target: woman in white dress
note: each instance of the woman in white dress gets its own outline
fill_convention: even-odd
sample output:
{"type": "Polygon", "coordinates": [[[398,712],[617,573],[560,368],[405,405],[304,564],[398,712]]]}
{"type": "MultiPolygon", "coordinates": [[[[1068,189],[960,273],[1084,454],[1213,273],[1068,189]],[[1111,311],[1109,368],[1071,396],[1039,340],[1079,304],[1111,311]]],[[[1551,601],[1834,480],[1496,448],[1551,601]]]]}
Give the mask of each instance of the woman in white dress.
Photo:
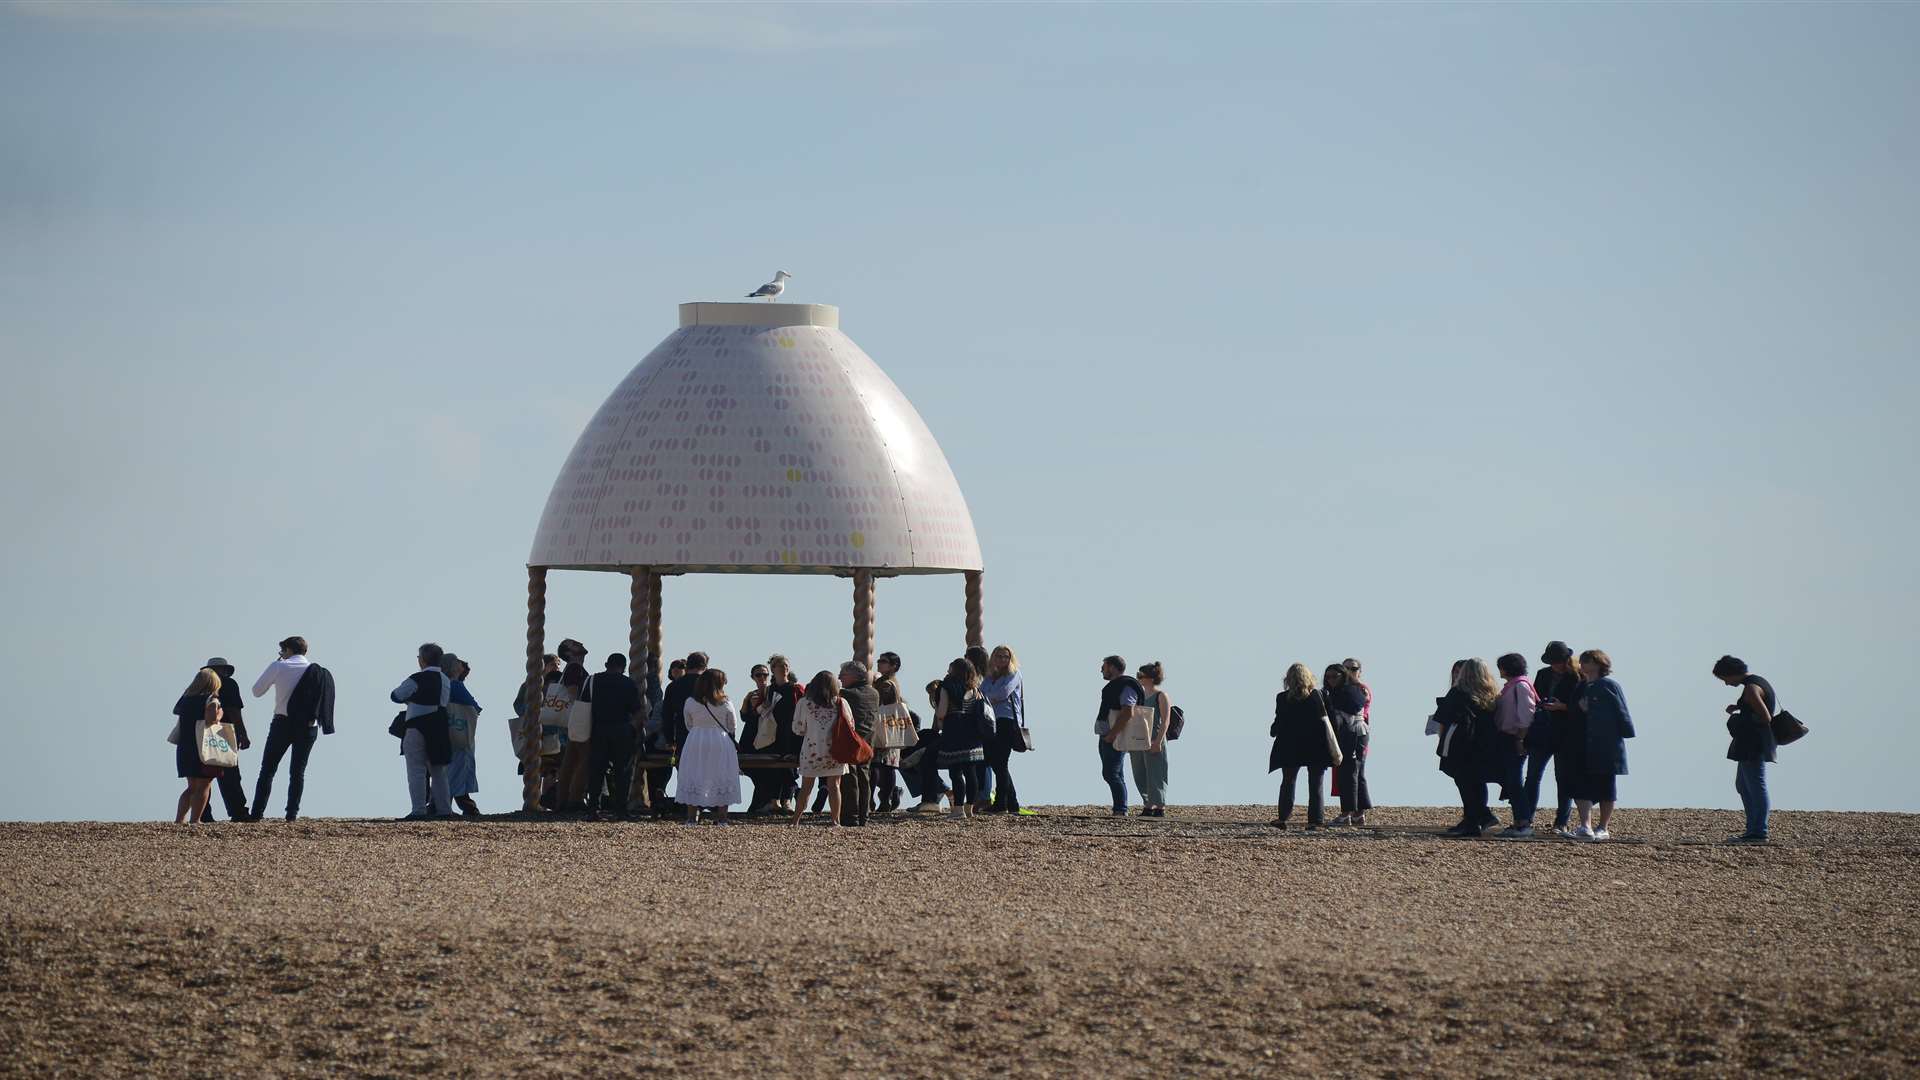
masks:
{"type": "Polygon", "coordinates": [[[804,698],[795,711],[793,722],[795,733],[803,738],[799,759],[799,774],[802,780],[792,824],[799,825],[816,780],[827,780],[822,785],[828,794],[830,809],[829,827],[837,826],[841,819],[841,786],[837,779],[847,773],[847,766],[833,759],[830,752],[834,725],[844,713],[851,723],[851,711],[841,696],[837,679],[827,671],[820,671],[811,679],[804,698]]]}
{"type": "Polygon", "coordinates": [[[686,740],[680,747],[674,798],[687,808],[686,825],[697,825],[701,808],[711,809],[718,824],[726,824],[729,805],[741,800],[740,770],[736,737],[738,719],[724,689],[728,678],[720,669],[709,669],[699,675],[693,694],[687,700],[683,712],[686,740]]]}

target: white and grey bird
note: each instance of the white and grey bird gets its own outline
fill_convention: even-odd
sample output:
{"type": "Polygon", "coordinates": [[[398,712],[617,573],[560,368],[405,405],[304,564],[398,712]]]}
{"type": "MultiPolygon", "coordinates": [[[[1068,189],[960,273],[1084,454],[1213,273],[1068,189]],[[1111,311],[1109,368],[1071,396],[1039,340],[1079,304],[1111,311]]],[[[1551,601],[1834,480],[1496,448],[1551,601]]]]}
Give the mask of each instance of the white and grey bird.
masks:
{"type": "Polygon", "coordinates": [[[748,294],[748,298],[764,297],[771,300],[781,295],[786,287],[785,283],[792,278],[791,274],[783,270],[776,272],[772,281],[761,286],[753,292],[748,294]]]}

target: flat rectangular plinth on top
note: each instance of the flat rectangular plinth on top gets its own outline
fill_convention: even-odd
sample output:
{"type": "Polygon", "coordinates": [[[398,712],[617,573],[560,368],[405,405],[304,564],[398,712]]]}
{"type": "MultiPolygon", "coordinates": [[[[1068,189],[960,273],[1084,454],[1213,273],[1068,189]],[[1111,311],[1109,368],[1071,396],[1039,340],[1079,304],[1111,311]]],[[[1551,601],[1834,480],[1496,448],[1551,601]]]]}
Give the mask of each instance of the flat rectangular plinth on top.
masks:
{"type": "Polygon", "coordinates": [[[750,302],[687,302],[679,305],[680,326],[749,326],[754,327],[813,326],[839,328],[839,319],[837,306],[818,304],[791,304],[750,302]]]}

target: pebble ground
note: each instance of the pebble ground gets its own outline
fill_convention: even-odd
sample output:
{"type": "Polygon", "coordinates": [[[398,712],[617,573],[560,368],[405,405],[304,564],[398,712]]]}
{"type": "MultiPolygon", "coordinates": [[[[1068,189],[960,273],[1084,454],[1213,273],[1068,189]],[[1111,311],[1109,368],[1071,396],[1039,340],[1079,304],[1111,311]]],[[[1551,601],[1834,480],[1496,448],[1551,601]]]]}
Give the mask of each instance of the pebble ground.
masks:
{"type": "Polygon", "coordinates": [[[0,1076],[573,1076],[1178,1077],[1194,1075],[1477,1076],[1920,1075],[1920,816],[1782,812],[1770,847],[1726,847],[1737,813],[1623,809],[1610,844],[1444,839],[1445,810],[1381,808],[1364,829],[1274,831],[1269,807],[1175,808],[1165,820],[1117,819],[1083,806],[965,825],[904,817],[853,830],[757,821],[720,827],[495,819],[424,824],[337,820],[181,827],[158,824],[0,824],[0,1076]]]}

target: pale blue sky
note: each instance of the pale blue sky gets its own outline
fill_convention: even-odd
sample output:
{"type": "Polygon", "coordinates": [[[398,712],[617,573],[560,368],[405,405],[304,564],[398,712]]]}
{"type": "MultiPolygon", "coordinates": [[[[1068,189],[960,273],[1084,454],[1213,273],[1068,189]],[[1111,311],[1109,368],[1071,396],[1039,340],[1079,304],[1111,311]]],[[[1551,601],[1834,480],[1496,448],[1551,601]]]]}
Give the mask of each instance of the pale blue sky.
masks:
{"type": "MultiPolygon", "coordinates": [[[[1173,802],[1266,802],[1265,728],[1283,665],[1363,657],[1378,695],[1373,785],[1383,803],[1449,802],[1421,724],[1455,657],[1538,650],[1552,636],[1612,651],[1639,724],[1623,804],[1736,806],[1712,659],[1743,654],[1816,729],[1774,772],[1782,807],[1920,810],[1910,765],[1920,748],[1903,686],[1914,643],[1920,219],[1920,8],[1910,5],[452,7],[36,4],[0,8],[0,503],[7,511],[0,677],[29,694],[0,727],[37,760],[0,791],[0,818],[164,818],[174,803],[167,711],[201,659],[225,653],[250,681],[285,634],[303,633],[340,680],[340,732],[315,750],[306,809],[315,814],[396,815],[407,807],[385,696],[427,638],[467,655],[486,714],[479,802],[497,811],[518,801],[500,708],[520,678],[525,556],[552,477],[591,410],[674,324],[677,301],[733,297],[788,268],[792,300],[840,304],[844,328],[899,382],[941,440],[971,502],[988,564],[988,635],[1023,654],[1042,750],[1018,762],[1028,802],[1101,801],[1090,724],[1101,654],[1162,660],[1192,722],[1172,761],[1173,802]]],[[[735,671],[779,648],[811,672],[847,654],[850,600],[843,581],[690,578],[667,583],[667,650],[706,649],[735,671]]],[[[958,579],[882,582],[879,637],[923,681],[962,644],[958,579]]],[[[624,644],[626,587],[620,578],[556,573],[549,626],[603,654],[624,644]]]]}

